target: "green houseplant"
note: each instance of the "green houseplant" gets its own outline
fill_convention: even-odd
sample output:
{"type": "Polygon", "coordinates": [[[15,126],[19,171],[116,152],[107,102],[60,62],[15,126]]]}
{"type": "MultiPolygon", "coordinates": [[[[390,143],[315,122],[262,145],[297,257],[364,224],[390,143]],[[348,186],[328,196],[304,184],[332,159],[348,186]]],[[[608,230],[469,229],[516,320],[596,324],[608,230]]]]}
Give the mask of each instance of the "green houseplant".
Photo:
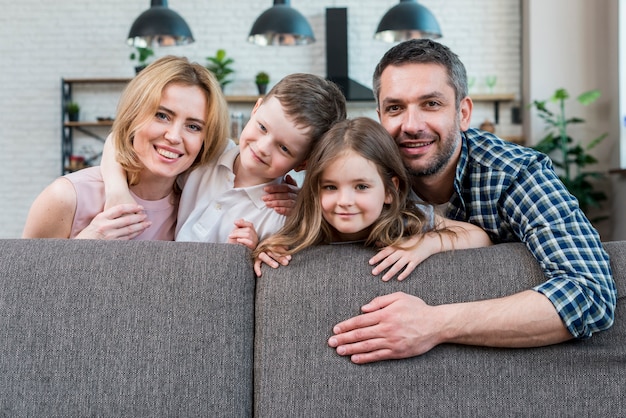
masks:
{"type": "Polygon", "coordinates": [[[78,121],[79,119],[80,105],[76,102],[72,101],[68,101],[65,107],[65,110],[68,116],[68,120],[71,121],[78,121]]]}
{"type": "Polygon", "coordinates": [[[270,78],[268,73],[261,71],[256,74],[255,79],[255,80],[259,94],[259,95],[263,95],[266,93],[267,87],[269,83],[270,78]]]}
{"type": "Polygon", "coordinates": [[[226,56],[226,51],[223,49],[218,49],[215,56],[210,56],[206,58],[209,62],[205,67],[214,74],[222,89],[228,84],[234,81],[228,77],[235,72],[231,65],[234,63],[234,59],[226,56]]]}
{"type": "MultiPolygon", "coordinates": [[[[581,208],[586,214],[589,209],[601,207],[601,202],[607,200],[606,194],[595,187],[591,180],[598,180],[606,178],[602,172],[583,170],[586,166],[597,164],[597,159],[588,152],[606,138],[607,134],[602,134],[591,141],[585,146],[575,142],[567,133],[569,125],[583,123],[583,119],[576,117],[565,117],[565,102],[570,97],[566,89],[558,89],[549,100],[557,105],[557,111],[552,111],[548,107],[548,100],[540,101],[535,100],[530,106],[536,108],[539,117],[546,122],[548,134],[537,144],[533,148],[550,156],[554,164],[562,173],[559,177],[567,188],[578,200],[581,208]]],[[[580,94],[576,99],[581,105],[590,105],[600,97],[600,93],[597,89],[580,94]]],[[[604,220],[606,216],[591,219],[597,221],[604,220]]]]}
{"type": "Polygon", "coordinates": [[[129,58],[133,61],[137,60],[135,68],[136,73],[138,73],[148,65],[148,61],[150,57],[154,55],[154,51],[148,47],[135,47],[135,51],[131,52],[129,58]]]}

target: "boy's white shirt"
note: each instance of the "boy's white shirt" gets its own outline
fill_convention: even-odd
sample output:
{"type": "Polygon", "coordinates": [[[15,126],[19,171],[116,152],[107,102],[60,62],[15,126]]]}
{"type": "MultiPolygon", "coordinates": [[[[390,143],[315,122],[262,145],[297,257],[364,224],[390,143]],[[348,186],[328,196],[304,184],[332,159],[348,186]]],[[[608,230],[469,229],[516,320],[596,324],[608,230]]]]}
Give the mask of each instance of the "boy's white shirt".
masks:
{"type": "Polygon", "coordinates": [[[235,175],[233,169],[235,160],[239,153],[239,148],[231,141],[224,152],[217,160],[196,168],[189,173],[182,187],[182,192],[179,205],[176,233],[176,241],[185,241],[226,243],[229,235],[233,230],[235,220],[243,218],[247,221],[252,222],[260,240],[278,231],[283,225],[286,217],[277,213],[272,209],[266,207],[265,203],[261,198],[265,193],[263,188],[270,184],[280,184],[284,182],[283,178],[279,178],[271,182],[255,186],[240,188],[234,188],[235,175]]]}

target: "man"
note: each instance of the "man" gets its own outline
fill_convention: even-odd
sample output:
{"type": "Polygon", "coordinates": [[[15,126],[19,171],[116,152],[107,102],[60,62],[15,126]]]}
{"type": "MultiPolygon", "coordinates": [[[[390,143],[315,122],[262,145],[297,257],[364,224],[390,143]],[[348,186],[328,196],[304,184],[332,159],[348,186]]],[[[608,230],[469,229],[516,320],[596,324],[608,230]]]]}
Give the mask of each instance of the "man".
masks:
{"type": "MultiPolygon", "coordinates": [[[[503,141],[491,134],[469,128],[473,104],[468,96],[466,72],[458,57],[446,47],[430,40],[412,40],[394,46],[383,56],[374,73],[374,90],[380,122],[395,139],[411,177],[413,190],[418,198],[442,208],[448,218],[474,223],[483,228],[495,243],[520,241],[524,243],[545,271],[546,282],[530,290],[498,299],[429,307],[420,297],[399,293],[378,297],[362,307],[363,314],[337,324],[328,342],[341,355],[350,356],[354,364],[421,355],[439,344],[448,343],[500,347],[532,347],[553,344],[575,338],[585,338],[612,325],[617,292],[611,274],[608,256],[601,246],[599,236],[554,172],[549,158],[532,150],[503,141]]],[[[391,264],[382,252],[372,260],[380,263],[374,271],[375,275],[391,264]]]]}

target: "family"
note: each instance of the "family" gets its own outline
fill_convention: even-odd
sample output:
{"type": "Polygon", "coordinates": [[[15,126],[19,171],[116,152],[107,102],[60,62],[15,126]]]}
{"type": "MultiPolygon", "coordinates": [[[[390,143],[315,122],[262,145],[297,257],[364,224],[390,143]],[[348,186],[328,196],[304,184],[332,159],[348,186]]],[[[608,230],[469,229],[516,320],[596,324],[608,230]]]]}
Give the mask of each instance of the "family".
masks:
{"type": "Polygon", "coordinates": [[[264,98],[258,100],[236,146],[228,137],[228,108],[218,83],[206,68],[185,58],[166,56],[154,62],[131,81],[121,97],[111,135],[106,143],[101,166],[84,169],[57,179],[34,200],[23,231],[23,238],[150,239],[233,243],[250,248],[257,277],[266,268],[286,268],[299,251],[314,245],[356,243],[378,248],[370,261],[373,275],[404,280],[421,261],[440,251],[480,247],[506,242],[523,242],[545,272],[545,282],[531,289],[502,298],[436,306],[426,304],[419,296],[398,292],[377,297],[361,307],[362,314],[335,325],[327,344],[356,364],[418,356],[443,343],[501,347],[537,347],[587,337],[612,326],[617,295],[608,258],[598,234],[555,173],[547,155],[505,141],[487,132],[470,128],[473,104],[468,92],[465,66],[449,48],[430,39],[401,42],[385,53],[374,70],[373,87],[379,121],[361,117],[347,120],[344,95],[332,82],[310,74],[290,74],[278,82],[264,98]],[[300,189],[287,174],[293,170],[307,170],[300,189]]]}

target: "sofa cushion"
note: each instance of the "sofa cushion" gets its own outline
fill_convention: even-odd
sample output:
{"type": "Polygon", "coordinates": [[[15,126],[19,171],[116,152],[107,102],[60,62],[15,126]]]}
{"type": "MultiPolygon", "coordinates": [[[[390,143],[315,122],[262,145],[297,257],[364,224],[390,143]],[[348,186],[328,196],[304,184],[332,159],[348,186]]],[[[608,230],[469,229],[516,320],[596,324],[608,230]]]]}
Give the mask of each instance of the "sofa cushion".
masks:
{"type": "Polygon", "coordinates": [[[386,283],[373,276],[367,262],[374,251],[355,245],[315,247],[294,256],[291,265],[274,270],[266,267],[257,283],[255,360],[255,414],[260,417],[326,416],[339,417],[375,416],[606,416],[625,416],[626,358],[625,291],[626,245],[607,242],[620,295],[615,324],[610,330],[596,334],[591,339],[532,349],[500,349],[447,344],[438,346],[423,356],[356,366],[327,346],[333,325],[357,314],[361,306],[376,296],[401,291],[419,296],[431,305],[499,297],[530,288],[544,280],[538,264],[522,244],[503,244],[487,248],[442,253],[427,259],[403,283],[395,280],[386,283]]]}
{"type": "Polygon", "coordinates": [[[0,415],[5,416],[250,416],[252,412],[252,350],[254,281],[247,250],[240,246],[163,242],[116,242],[73,240],[0,240],[0,415]]]}

